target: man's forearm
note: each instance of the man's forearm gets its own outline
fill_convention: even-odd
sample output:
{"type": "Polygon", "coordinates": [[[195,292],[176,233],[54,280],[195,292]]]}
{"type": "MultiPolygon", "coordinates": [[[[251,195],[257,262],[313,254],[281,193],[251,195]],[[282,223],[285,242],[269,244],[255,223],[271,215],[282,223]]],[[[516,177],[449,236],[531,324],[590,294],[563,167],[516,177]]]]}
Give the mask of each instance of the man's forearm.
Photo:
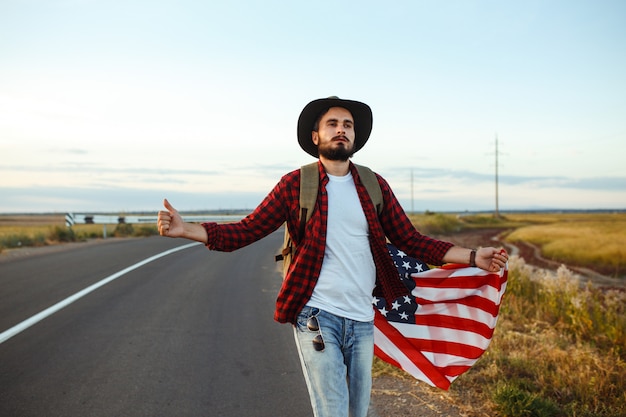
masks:
{"type": "Polygon", "coordinates": [[[446,253],[443,258],[443,263],[450,263],[469,264],[470,262],[471,249],[469,249],[457,246],[452,246],[446,253]]]}
{"type": "Polygon", "coordinates": [[[492,247],[485,247],[475,250],[455,246],[449,249],[443,259],[444,263],[456,263],[469,264],[491,272],[496,272],[505,266],[508,259],[508,255],[505,250],[492,247]]]}
{"type": "Polygon", "coordinates": [[[199,224],[193,223],[184,223],[183,226],[184,229],[182,237],[188,239],[200,242],[206,245],[207,243],[207,233],[203,226],[199,224]]]}

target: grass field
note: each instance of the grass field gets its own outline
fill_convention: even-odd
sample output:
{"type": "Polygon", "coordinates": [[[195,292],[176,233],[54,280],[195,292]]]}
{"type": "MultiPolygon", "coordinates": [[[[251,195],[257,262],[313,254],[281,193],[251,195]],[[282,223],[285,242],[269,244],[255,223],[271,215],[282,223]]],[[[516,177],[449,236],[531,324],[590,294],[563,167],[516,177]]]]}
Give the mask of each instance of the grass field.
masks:
{"type": "Polygon", "coordinates": [[[574,214],[523,216],[524,215],[506,216],[511,220],[521,223],[530,223],[529,225],[519,227],[507,236],[507,241],[513,242],[524,241],[539,245],[544,257],[570,264],[599,269],[618,277],[626,274],[626,214],[621,213],[613,214],[574,214]]]}
{"type": "Polygon", "coordinates": [[[57,215],[0,215],[0,253],[4,249],[17,248],[27,246],[43,246],[73,241],[84,241],[88,239],[93,239],[107,237],[147,236],[157,234],[158,232],[155,225],[144,225],[138,226],[127,224],[113,224],[109,225],[95,224],[81,224],[68,228],[65,224],[65,216],[61,214],[57,215]]]}
{"type": "MultiPolygon", "coordinates": [[[[430,213],[410,216],[420,231],[426,234],[449,234],[464,231],[486,229],[501,229],[506,241],[513,243],[524,241],[540,247],[542,256],[548,259],[574,266],[585,267],[613,277],[624,277],[626,273],[626,213],[511,213],[497,219],[490,215],[458,215],[430,213]]],[[[3,249],[24,246],[40,246],[67,241],[78,241],[106,236],[144,236],[158,234],[155,225],[106,225],[76,225],[70,229],[66,228],[63,214],[57,215],[0,215],[0,253],[3,249]]]]}

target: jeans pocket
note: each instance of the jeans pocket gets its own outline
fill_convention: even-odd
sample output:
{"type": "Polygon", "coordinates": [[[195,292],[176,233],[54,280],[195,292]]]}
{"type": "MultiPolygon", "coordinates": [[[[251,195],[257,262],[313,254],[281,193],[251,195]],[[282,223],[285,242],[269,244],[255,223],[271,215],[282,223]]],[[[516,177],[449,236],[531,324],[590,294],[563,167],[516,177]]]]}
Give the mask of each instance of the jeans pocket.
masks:
{"type": "Polygon", "coordinates": [[[298,315],[297,320],[297,330],[301,332],[311,332],[307,326],[307,322],[310,317],[319,315],[320,309],[316,308],[305,306],[298,315]]]}

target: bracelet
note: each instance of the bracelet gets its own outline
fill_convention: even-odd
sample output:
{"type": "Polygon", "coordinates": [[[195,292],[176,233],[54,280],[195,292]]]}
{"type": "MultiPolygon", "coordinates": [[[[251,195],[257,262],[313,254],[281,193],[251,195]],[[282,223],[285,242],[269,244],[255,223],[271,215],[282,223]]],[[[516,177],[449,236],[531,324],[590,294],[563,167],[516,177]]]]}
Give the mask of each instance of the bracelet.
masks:
{"type": "Polygon", "coordinates": [[[470,255],[469,261],[469,265],[472,267],[476,267],[476,261],[475,263],[476,254],[476,250],[471,250],[470,255]]]}

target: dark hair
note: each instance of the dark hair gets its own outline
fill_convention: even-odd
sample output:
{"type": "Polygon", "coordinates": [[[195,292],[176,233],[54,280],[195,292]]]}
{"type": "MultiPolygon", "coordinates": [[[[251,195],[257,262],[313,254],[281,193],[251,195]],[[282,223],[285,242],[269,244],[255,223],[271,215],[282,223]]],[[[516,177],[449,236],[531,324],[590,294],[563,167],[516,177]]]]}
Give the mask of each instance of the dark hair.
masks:
{"type": "Polygon", "coordinates": [[[330,110],[330,107],[328,107],[321,111],[316,118],[316,119],[313,126],[312,131],[318,132],[319,130],[319,124],[324,115],[330,110]]]}
{"type": "Polygon", "coordinates": [[[312,131],[318,132],[319,130],[319,124],[324,115],[329,111],[331,107],[327,107],[329,108],[326,108],[319,113],[313,125],[312,131]]]}

